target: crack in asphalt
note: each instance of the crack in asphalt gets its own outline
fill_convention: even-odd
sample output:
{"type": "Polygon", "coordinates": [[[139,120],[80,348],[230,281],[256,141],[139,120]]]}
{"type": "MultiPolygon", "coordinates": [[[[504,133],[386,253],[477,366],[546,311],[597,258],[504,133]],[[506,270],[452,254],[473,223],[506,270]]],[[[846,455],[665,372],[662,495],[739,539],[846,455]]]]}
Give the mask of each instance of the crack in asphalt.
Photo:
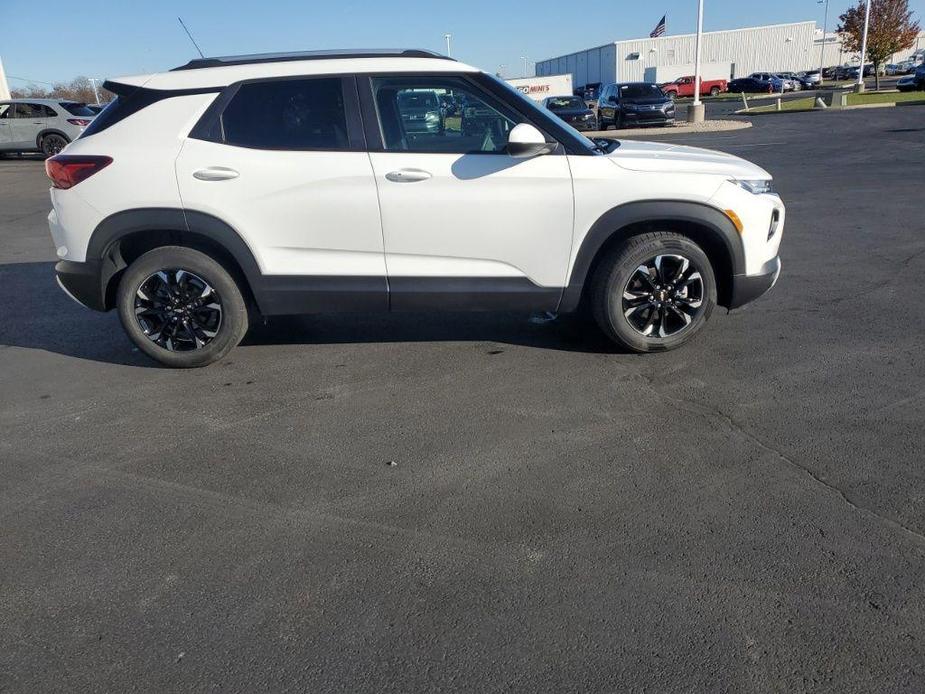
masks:
{"type": "Polygon", "coordinates": [[[656,397],[689,413],[705,417],[712,417],[721,420],[729,428],[761,449],[774,455],[793,469],[809,477],[811,481],[840,497],[845,504],[858,513],[899,531],[919,546],[925,548],[925,535],[895,519],[862,505],[838,487],[820,477],[807,466],[800,463],[776,448],[766,443],[747,430],[729,415],[718,408],[709,406],[697,401],[665,395],[658,390],[650,377],[642,373],[635,374],[656,397]]]}

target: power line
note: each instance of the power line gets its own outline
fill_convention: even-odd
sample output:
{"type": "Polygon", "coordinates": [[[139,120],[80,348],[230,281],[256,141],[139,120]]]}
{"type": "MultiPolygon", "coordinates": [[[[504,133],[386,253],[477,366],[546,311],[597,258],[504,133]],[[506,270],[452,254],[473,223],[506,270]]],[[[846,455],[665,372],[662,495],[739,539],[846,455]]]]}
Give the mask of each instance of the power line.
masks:
{"type": "Polygon", "coordinates": [[[7,75],[7,79],[14,79],[26,82],[33,83],[43,84],[51,86],[55,86],[54,83],[51,83],[39,80],[35,80],[13,76],[14,75],[7,75]]]}

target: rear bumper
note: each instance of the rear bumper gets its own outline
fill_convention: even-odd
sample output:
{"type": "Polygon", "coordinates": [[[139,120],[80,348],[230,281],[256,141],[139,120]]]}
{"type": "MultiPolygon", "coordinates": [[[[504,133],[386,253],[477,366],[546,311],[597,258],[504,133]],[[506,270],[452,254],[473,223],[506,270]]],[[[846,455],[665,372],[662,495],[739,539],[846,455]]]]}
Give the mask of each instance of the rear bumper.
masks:
{"type": "Polygon", "coordinates": [[[99,311],[106,310],[101,278],[101,261],[78,262],[66,261],[59,261],[55,266],[56,277],[59,285],[71,298],[88,308],[99,311]]]}
{"type": "Polygon", "coordinates": [[[781,262],[779,256],[777,256],[763,265],[759,274],[749,275],[734,275],[733,280],[731,297],[728,308],[733,309],[738,308],[758,298],[766,293],[777,283],[781,270],[781,262]]]}

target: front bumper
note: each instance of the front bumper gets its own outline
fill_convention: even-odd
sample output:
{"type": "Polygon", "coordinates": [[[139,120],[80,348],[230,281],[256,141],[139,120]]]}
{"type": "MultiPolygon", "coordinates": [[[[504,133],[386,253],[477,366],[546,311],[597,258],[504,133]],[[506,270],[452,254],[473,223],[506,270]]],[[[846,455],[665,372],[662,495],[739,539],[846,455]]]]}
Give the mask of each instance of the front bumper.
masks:
{"type": "Polygon", "coordinates": [[[758,298],[766,293],[777,283],[781,270],[781,262],[779,256],[776,256],[763,265],[759,273],[752,275],[734,275],[732,279],[732,290],[728,308],[733,309],[738,308],[758,298]]]}
{"type": "Polygon", "coordinates": [[[99,311],[106,311],[101,271],[102,261],[75,262],[69,261],[59,261],[55,266],[55,270],[58,284],[71,298],[88,308],[99,311]]]}
{"type": "Polygon", "coordinates": [[[623,112],[624,123],[628,125],[633,124],[652,124],[673,123],[675,119],[675,112],[666,113],[662,111],[639,111],[635,112],[623,112]]]}

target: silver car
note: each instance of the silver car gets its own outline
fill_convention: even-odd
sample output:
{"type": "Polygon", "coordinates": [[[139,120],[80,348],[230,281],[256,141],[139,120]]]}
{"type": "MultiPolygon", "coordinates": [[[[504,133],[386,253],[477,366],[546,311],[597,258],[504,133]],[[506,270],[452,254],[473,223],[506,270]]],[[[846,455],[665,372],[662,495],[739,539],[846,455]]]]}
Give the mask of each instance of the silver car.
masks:
{"type": "Polygon", "coordinates": [[[96,114],[83,103],[60,99],[12,99],[0,102],[0,153],[15,152],[41,152],[48,156],[53,156],[59,152],[69,143],[78,137],[90,123],[96,114]]]}

